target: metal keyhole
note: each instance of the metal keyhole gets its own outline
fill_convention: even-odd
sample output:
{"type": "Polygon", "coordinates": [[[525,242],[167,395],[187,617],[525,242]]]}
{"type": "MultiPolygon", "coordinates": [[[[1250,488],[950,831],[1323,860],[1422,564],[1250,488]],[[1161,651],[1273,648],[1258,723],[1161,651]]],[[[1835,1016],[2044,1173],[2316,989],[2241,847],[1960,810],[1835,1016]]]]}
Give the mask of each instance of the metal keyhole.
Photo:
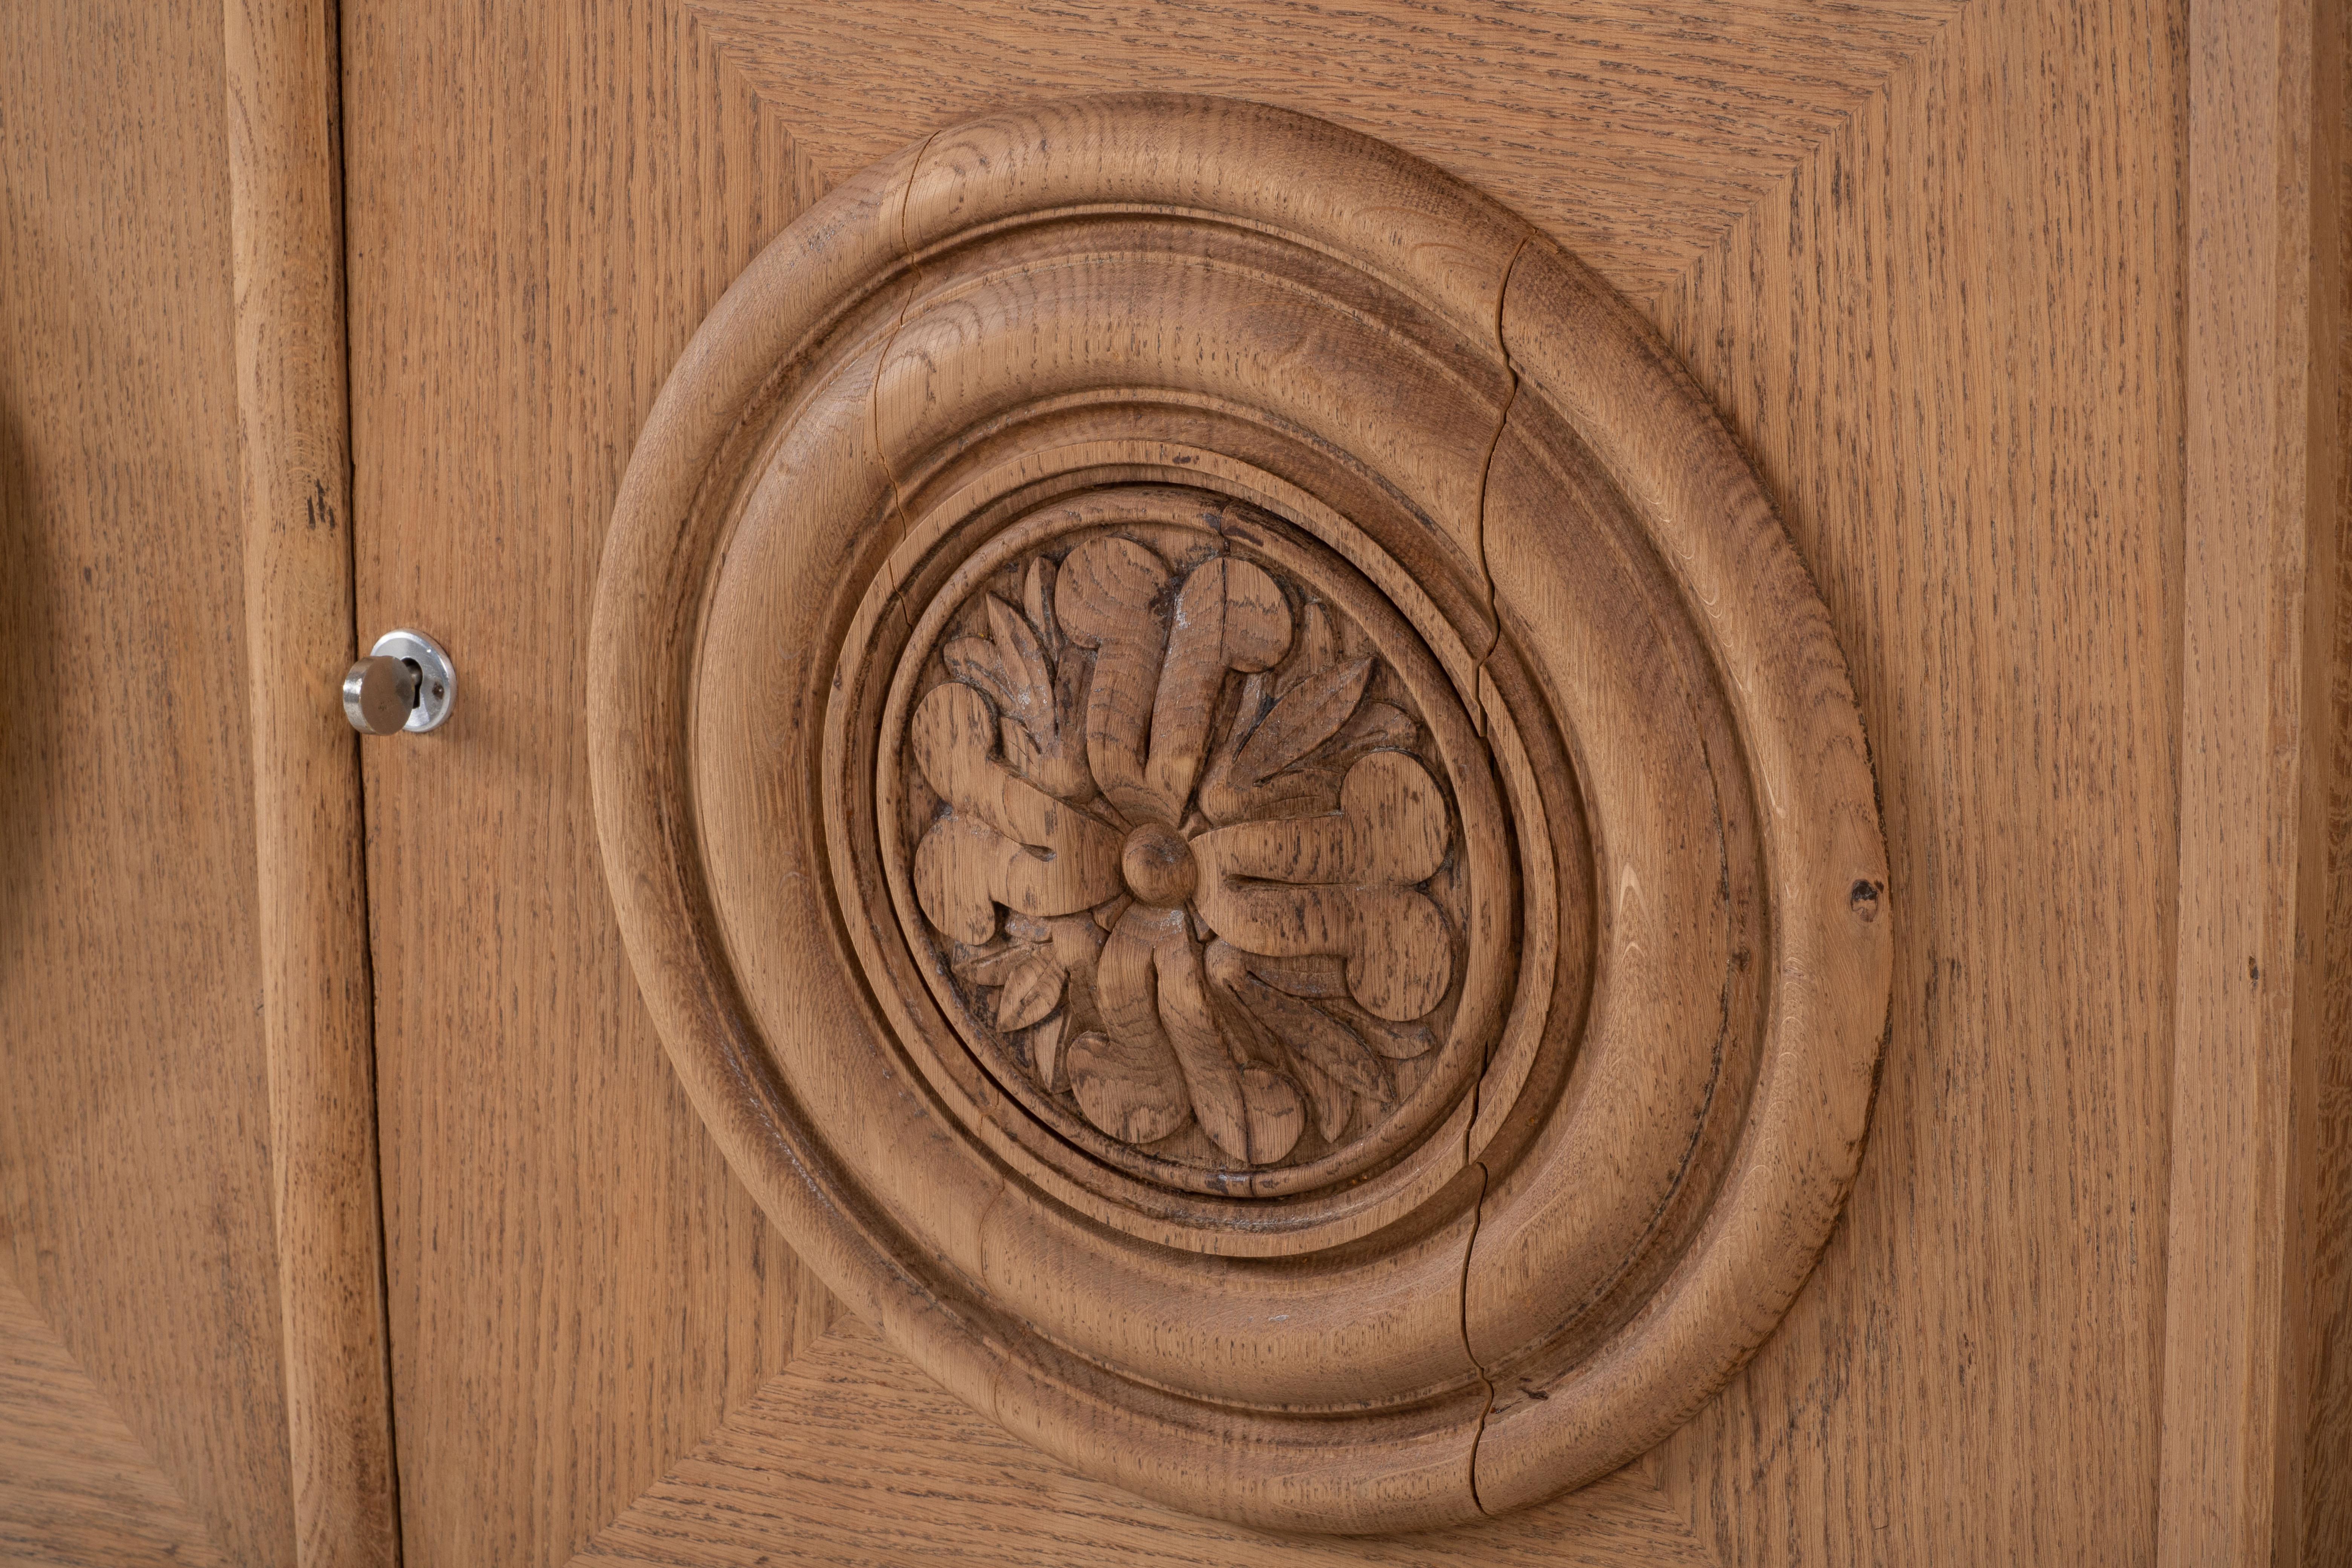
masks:
{"type": "Polygon", "coordinates": [[[377,641],[368,657],[352,666],[341,685],[343,710],[353,728],[364,734],[424,733],[446,721],[457,691],[454,666],[445,649],[423,633],[405,628],[388,633],[377,641]]]}

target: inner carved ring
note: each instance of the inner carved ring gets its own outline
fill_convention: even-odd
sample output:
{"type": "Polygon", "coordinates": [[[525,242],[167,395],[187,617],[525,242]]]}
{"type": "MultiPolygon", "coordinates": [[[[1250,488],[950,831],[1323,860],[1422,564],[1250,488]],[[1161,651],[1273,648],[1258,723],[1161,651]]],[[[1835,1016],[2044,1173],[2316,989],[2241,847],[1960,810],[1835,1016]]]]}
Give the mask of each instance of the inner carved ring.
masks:
{"type": "MultiPolygon", "coordinates": [[[[907,938],[963,1042],[1015,1099],[1078,1146],[1153,1181],[1231,1195],[1286,1195],[1360,1173],[1409,1145],[1458,1100],[1492,1042],[1510,961],[1477,901],[1503,891],[1476,886],[1455,769],[1486,764],[1457,699],[1417,637],[1357,572],[1299,531],[1202,492],[1136,486],[1118,522],[1067,501],[1003,531],[941,586],[900,656],[877,765],[877,819],[907,938]]],[[[1475,839],[1504,842],[1490,779],[1475,797],[1475,839]]]]}

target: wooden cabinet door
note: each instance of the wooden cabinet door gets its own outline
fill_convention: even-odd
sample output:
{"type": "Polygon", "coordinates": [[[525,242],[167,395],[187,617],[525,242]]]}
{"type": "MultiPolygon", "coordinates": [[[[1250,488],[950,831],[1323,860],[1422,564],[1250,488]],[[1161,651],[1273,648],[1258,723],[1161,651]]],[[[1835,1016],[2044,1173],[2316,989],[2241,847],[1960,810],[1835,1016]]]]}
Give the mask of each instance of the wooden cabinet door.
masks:
{"type": "Polygon", "coordinates": [[[2341,17],[2268,4],[1645,6],[635,0],[561,6],[357,0],[342,15],[358,623],[438,637],[465,682],[448,726],[365,750],[389,1331],[406,1563],[1918,1563],[2336,1561],[2346,1537],[2341,1153],[2322,1108],[2345,1070],[2323,983],[2339,965],[2334,612],[2341,17]]]}

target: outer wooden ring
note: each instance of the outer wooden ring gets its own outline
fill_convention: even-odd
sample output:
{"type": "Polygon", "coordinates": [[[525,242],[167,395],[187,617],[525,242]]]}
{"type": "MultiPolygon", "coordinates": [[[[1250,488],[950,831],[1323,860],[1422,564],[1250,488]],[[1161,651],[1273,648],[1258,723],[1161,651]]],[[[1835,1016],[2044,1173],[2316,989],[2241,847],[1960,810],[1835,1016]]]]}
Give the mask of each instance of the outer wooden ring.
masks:
{"type": "MultiPolygon", "coordinates": [[[[690,1094],[740,1176],[835,1292],[950,1390],[1076,1468],[1195,1510],[1273,1528],[1360,1531],[1425,1528],[1516,1507],[1612,1470],[1685,1421],[1768,1333],[1811,1267],[1856,1168],[1887,1003],[1891,960],[1885,858],[1861,723],[1825,612],[1738,447],[1645,322],[1571,257],[1475,192],[1385,145],[1303,116],[1230,100],[1129,95],[994,116],[944,132],[850,180],[778,238],[715,309],[666,384],[625,476],[598,587],[589,678],[592,768],[608,880],[641,987],[690,1094]],[[1753,1074],[1690,1135],[1714,1176],[1677,1186],[1643,1223],[1675,1240],[1633,1256],[1580,1310],[1562,1315],[1558,1233],[1575,1224],[1608,1155],[1568,1133],[1593,1073],[1514,1101],[1518,1152],[1468,1215],[1421,1235],[1459,1236],[1468,1275],[1452,1301],[1475,1365],[1412,1391],[1409,1378],[1369,1390],[1355,1414],[1297,1414],[1203,1385],[1198,1359],[1128,1366],[1087,1338],[1093,1279],[1015,1280],[979,1251],[957,1264],[908,1231],[908,1194],[889,1197],[837,1147],[845,1119],[896,1119],[925,1159],[975,1159],[915,1084],[874,1055],[863,1100],[835,1104],[746,1003],[778,960],[717,920],[698,797],[696,726],[727,722],[748,689],[701,661],[715,588],[727,588],[727,541],[816,377],[841,372],[824,345],[883,333],[881,407],[890,395],[887,342],[928,258],[1076,215],[1199,226],[1318,254],[1515,384],[1470,516],[1432,548],[1485,557],[1506,655],[1525,663],[1455,671],[1486,701],[1557,701],[1581,653],[1576,562],[1560,559],[1563,516],[1606,516],[1628,530],[1618,564],[1691,638],[1671,677],[1715,718],[1696,731],[1720,816],[1750,803],[1762,948],[1738,963],[1756,1016],[1753,1074]]],[[[1121,1251],[999,1172],[992,1187],[918,1194],[942,1230],[1003,1228],[1000,1196],[1048,1247],[1099,1247],[1104,1289],[1196,1278],[1121,1251]]],[[[1632,889],[1612,886],[1602,823],[1598,1029],[1633,1029],[1645,1002],[1631,983],[1674,985],[1672,964],[1628,967],[1622,950],[1647,919],[1632,889]]],[[[812,996],[801,1047],[863,1052],[882,1026],[870,1006],[812,996]]],[[[1229,1313],[1201,1343],[1234,1350],[1231,1388],[1281,1371],[1279,1340],[1251,1341],[1229,1313]]],[[[919,405],[891,427],[908,453],[954,444],[957,429],[925,430],[919,405]]],[[[1435,1282],[1418,1276],[1388,1300],[1402,1316],[1433,1316],[1435,1282]]],[[[1576,738],[1580,777],[1609,773],[1606,726],[1576,738]]],[[[821,940],[799,942],[789,962],[850,963],[821,940]]],[[[789,747],[775,761],[787,789],[808,758],[789,747]]],[[[845,917],[810,894],[808,931],[845,917]]]]}

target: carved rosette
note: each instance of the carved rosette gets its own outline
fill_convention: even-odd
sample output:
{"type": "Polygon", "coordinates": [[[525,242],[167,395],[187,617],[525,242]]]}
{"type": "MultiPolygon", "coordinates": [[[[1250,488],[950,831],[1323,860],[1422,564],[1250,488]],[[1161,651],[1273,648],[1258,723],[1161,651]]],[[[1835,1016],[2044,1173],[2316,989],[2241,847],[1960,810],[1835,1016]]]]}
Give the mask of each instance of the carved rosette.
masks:
{"type": "Polygon", "coordinates": [[[1491,778],[1460,796],[1422,703],[1434,698],[1463,756],[1485,773],[1466,721],[1423,647],[1388,616],[1381,639],[1346,611],[1348,568],[1269,516],[1201,490],[1137,486],[1087,506],[1050,508],[1019,534],[1025,549],[986,552],[957,576],[901,658],[898,720],[879,749],[886,857],[905,929],[964,1040],[1026,1110],[1100,1158],[1144,1178],[1211,1193],[1294,1194],[1361,1172],[1422,1131],[1489,1043],[1507,956],[1498,942],[1469,941],[1484,909],[1471,886],[1478,845],[1503,837],[1491,778]]]}
{"type": "Polygon", "coordinates": [[[1424,638],[1353,562],[1378,547],[1332,520],[1328,540],[1226,491],[1158,475],[1107,483],[1081,471],[1066,483],[960,518],[968,497],[907,537],[874,577],[845,637],[824,771],[836,877],[872,893],[851,935],[912,1062],[969,1126],[1059,1200],[1131,1235],[1191,1251],[1281,1255],[1372,1231],[1458,1173],[1472,1151],[1457,1121],[1495,1045],[1518,966],[1508,815],[1488,748],[1424,638]],[[928,595],[911,626],[901,617],[914,592],[928,595]]]}
{"type": "Polygon", "coordinates": [[[1803,1281],[1857,1167],[1889,991],[1891,902],[1861,721],[1824,606],[1736,445],[1641,317],[1553,242],[1441,172],[1328,122],[1223,100],[1139,96],[1059,104],[952,127],[845,183],[779,237],[711,312],[648,420],[623,487],[597,595],[589,700],[599,835],[637,980],[687,1087],[737,1173],[835,1293],[947,1387],[1075,1467],[1188,1508],[1283,1530],[1392,1531],[1476,1519],[1606,1475],[1661,1439],[1740,1365],[1803,1281]]]}

